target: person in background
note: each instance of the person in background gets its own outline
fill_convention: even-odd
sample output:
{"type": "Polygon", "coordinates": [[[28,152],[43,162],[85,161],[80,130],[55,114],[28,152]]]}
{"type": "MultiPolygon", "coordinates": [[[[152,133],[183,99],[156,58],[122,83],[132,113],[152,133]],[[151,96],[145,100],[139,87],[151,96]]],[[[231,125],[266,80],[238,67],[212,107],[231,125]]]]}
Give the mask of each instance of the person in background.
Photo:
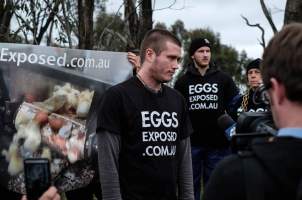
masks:
{"type": "MultiPolygon", "coordinates": [[[[43,195],[38,199],[41,200],[60,200],[61,198],[57,190],[54,186],[51,186],[48,190],[43,193],[43,195]]],[[[26,195],[23,195],[21,200],[27,200],[27,199],[26,195]]]]}
{"type": "Polygon", "coordinates": [[[205,200],[223,200],[268,199],[280,200],[283,199],[302,199],[302,161],[301,157],[302,153],[302,61],[302,24],[298,23],[293,23],[283,27],[281,31],[275,34],[264,51],[261,69],[264,85],[267,91],[274,122],[279,129],[277,135],[254,139],[250,151],[244,152],[229,156],[219,163],[217,167],[214,171],[206,188],[204,195],[205,200]]]}
{"type": "Polygon", "coordinates": [[[208,39],[204,38],[197,38],[192,40],[188,52],[192,62],[187,68],[187,72],[175,82],[175,89],[179,91],[186,99],[188,109],[194,132],[191,137],[191,144],[193,168],[194,192],[195,200],[200,200],[201,184],[201,179],[203,179],[203,186],[205,186],[209,178],[212,171],[220,160],[230,153],[229,147],[229,143],[222,129],[218,127],[217,120],[220,116],[226,112],[231,104],[233,104],[238,95],[238,90],[234,82],[230,76],[223,72],[217,69],[210,63],[211,59],[211,45],[208,39]]]}
{"type": "Polygon", "coordinates": [[[178,66],[178,62],[181,55],[181,43],[173,34],[166,30],[154,29],[147,32],[142,42],[140,52],[141,68],[136,75],[128,80],[110,88],[105,93],[101,103],[97,133],[99,152],[99,171],[103,200],[128,200],[132,199],[141,200],[171,200],[184,199],[193,200],[193,193],[192,170],[190,148],[190,135],[192,130],[183,97],[176,91],[162,83],[170,81],[178,66]]]}
{"type": "Polygon", "coordinates": [[[254,97],[255,91],[259,88],[262,83],[262,78],[260,70],[261,59],[257,58],[249,63],[246,68],[247,84],[249,88],[246,94],[243,95],[239,102],[240,102],[240,108],[238,109],[239,113],[242,112],[262,112],[267,111],[267,106],[265,103],[261,102],[255,103],[253,99],[254,97]]]}

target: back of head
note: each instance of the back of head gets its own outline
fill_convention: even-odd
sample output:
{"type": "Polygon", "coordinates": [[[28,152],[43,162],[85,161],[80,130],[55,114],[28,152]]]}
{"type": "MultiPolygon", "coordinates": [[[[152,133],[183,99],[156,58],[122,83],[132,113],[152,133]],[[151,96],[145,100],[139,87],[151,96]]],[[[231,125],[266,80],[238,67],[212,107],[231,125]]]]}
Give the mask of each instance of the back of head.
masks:
{"type": "Polygon", "coordinates": [[[295,23],[284,26],[282,30],[275,35],[271,40],[265,50],[263,55],[262,68],[262,73],[264,85],[267,87],[270,87],[270,78],[274,77],[278,82],[282,83],[285,87],[287,97],[289,100],[302,103],[302,38],[302,24],[298,23],[295,23]]]}
{"type": "Polygon", "coordinates": [[[158,56],[166,47],[166,42],[171,42],[181,47],[181,43],[179,39],[174,35],[170,32],[166,30],[162,29],[152,29],[146,33],[143,40],[142,41],[140,49],[140,53],[141,63],[143,63],[145,59],[145,57],[146,49],[151,48],[158,56]]]}

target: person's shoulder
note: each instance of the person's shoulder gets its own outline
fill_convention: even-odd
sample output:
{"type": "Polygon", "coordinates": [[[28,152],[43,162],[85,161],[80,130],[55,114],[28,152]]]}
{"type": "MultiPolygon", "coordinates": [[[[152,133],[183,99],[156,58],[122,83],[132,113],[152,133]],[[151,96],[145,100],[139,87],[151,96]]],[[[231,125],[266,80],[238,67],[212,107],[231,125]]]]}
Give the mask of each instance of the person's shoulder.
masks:
{"type": "Polygon", "coordinates": [[[231,78],[231,75],[230,74],[226,72],[221,70],[222,69],[216,69],[216,73],[220,76],[226,78],[231,78]]]}
{"type": "Polygon", "coordinates": [[[182,97],[182,96],[179,91],[174,88],[171,87],[164,84],[163,85],[163,89],[168,93],[166,94],[173,95],[177,96],[182,97]]]}
{"type": "Polygon", "coordinates": [[[212,173],[204,193],[204,199],[208,200],[209,199],[228,199],[226,200],[233,199],[231,200],[238,199],[244,199],[245,194],[244,193],[244,173],[240,157],[236,154],[233,154],[226,157],[218,163],[212,173]]]}
{"type": "Polygon", "coordinates": [[[189,81],[192,80],[192,79],[188,73],[189,72],[187,72],[183,74],[178,77],[174,85],[174,88],[179,91],[184,92],[184,88],[188,85],[189,81]]]}
{"type": "Polygon", "coordinates": [[[222,170],[222,172],[229,173],[231,173],[233,171],[241,170],[241,162],[242,157],[237,154],[232,154],[226,157],[218,163],[217,167],[215,168],[218,170],[222,170]],[[225,170],[226,168],[226,167],[230,170],[225,170]]]}
{"type": "Polygon", "coordinates": [[[133,77],[131,78],[126,80],[122,82],[117,84],[110,87],[109,88],[107,91],[107,93],[111,92],[112,93],[118,93],[122,92],[127,88],[134,83],[134,79],[133,77]]]}
{"type": "Polygon", "coordinates": [[[233,79],[231,75],[228,73],[219,69],[217,69],[216,73],[215,73],[217,77],[225,83],[233,83],[235,84],[233,79]]]}

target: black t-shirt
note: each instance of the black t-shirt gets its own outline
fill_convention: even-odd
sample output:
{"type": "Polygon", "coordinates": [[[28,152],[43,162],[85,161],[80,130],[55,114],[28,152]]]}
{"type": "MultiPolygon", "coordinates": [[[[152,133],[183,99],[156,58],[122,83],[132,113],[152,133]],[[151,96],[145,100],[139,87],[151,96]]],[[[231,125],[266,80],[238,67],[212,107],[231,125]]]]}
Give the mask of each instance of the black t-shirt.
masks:
{"type": "Polygon", "coordinates": [[[186,138],[191,134],[192,130],[188,115],[185,109],[185,102],[182,96],[176,91],[168,87],[163,85],[162,91],[156,94],[146,89],[136,77],[134,77],[109,89],[104,95],[100,110],[99,121],[99,128],[121,136],[121,147],[119,159],[119,174],[122,199],[176,199],[178,167],[178,151],[177,146],[180,140],[186,138]]]}
{"type": "Polygon", "coordinates": [[[232,100],[238,93],[238,90],[234,82],[230,76],[225,73],[215,69],[209,68],[203,77],[202,77],[195,67],[190,66],[186,74],[179,78],[175,84],[175,88],[182,93],[186,100],[194,132],[191,138],[191,142],[192,146],[206,146],[216,148],[228,147],[228,141],[224,134],[224,131],[218,126],[217,121],[218,117],[224,114],[232,100]]]}

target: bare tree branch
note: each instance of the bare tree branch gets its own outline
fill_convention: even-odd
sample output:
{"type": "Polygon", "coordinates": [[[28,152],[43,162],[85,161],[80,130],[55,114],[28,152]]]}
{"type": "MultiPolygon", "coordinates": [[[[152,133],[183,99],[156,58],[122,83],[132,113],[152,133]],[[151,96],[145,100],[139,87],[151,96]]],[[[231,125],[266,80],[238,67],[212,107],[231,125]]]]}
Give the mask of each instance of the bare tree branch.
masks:
{"type": "Polygon", "coordinates": [[[25,27],[32,32],[34,31],[30,25],[29,22],[24,20],[24,17],[15,12],[14,14],[16,17],[17,21],[19,25],[20,26],[25,27]],[[23,25],[20,24],[21,22],[22,24],[23,25]]]}
{"type": "Polygon", "coordinates": [[[37,44],[41,44],[40,43],[44,34],[47,30],[52,20],[53,22],[55,15],[58,11],[59,5],[60,5],[60,1],[58,0],[56,0],[54,4],[54,7],[52,9],[46,22],[41,28],[38,35],[37,40],[37,44]]]}
{"type": "Polygon", "coordinates": [[[62,6],[63,16],[68,20],[64,20],[67,22],[64,23],[62,19],[62,22],[60,18],[59,18],[64,27],[65,28],[68,40],[69,48],[72,48],[71,33],[70,23],[68,18],[66,14],[65,4],[62,4],[62,6]]]}
{"type": "Polygon", "coordinates": [[[277,34],[277,29],[273,21],[271,14],[268,10],[264,2],[264,0],[260,0],[261,7],[263,12],[271,27],[275,35],[276,32],[277,34]]]}
{"type": "MultiPolygon", "coordinates": [[[[175,2],[173,2],[168,6],[162,8],[154,9],[152,10],[154,11],[158,11],[167,9],[176,10],[183,10],[185,7],[185,0],[184,1],[183,6],[179,8],[174,8],[172,7],[176,4],[176,0],[173,1],[175,2]]],[[[155,5],[155,0],[154,1],[154,7],[155,5]]]]}
{"type": "Polygon", "coordinates": [[[125,44],[129,43],[128,42],[127,38],[122,35],[121,34],[110,29],[106,28],[106,32],[107,32],[113,35],[118,37],[120,40],[121,41],[125,44]]]}
{"type": "MultiPolygon", "coordinates": [[[[119,7],[114,16],[112,21],[105,27],[100,35],[99,39],[101,42],[103,38],[106,31],[110,29],[110,26],[114,23],[115,19],[115,18],[119,13],[120,9],[124,6],[125,2],[124,0],[123,2],[119,7]]],[[[129,13],[124,17],[124,21],[127,22],[131,16],[135,14],[136,13],[136,9],[140,6],[141,6],[141,5],[143,1],[139,1],[138,3],[133,10],[133,12],[129,13]]],[[[132,44],[133,43],[130,39],[128,42],[132,44]]],[[[126,23],[125,24],[126,26],[126,23]]]]}
{"type": "Polygon", "coordinates": [[[19,26],[21,31],[22,31],[25,41],[28,45],[29,41],[28,40],[27,34],[24,29],[23,27],[27,27],[29,30],[31,28],[28,24],[24,23],[26,24],[22,23],[22,26],[18,18],[20,18],[21,21],[24,21],[24,19],[19,16],[15,13],[16,19],[17,17],[17,22],[19,26]]]}
{"type": "Polygon", "coordinates": [[[266,45],[264,35],[265,35],[265,31],[261,25],[259,23],[255,24],[250,24],[250,23],[247,18],[242,15],[241,16],[245,21],[247,25],[252,27],[256,27],[260,29],[262,33],[261,37],[261,41],[258,40],[260,44],[263,48],[264,49],[266,45]]]}

